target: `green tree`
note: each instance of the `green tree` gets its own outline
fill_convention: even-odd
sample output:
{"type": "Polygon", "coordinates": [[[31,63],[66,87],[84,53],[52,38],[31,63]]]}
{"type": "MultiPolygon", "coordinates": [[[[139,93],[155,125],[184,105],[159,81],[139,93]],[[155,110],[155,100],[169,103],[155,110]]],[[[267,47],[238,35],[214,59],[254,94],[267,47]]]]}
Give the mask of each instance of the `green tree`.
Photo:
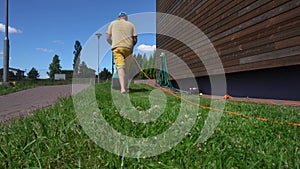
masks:
{"type": "MultiPolygon", "coordinates": [[[[143,70],[147,75],[147,73],[148,69],[147,71],[148,67],[147,68],[148,64],[148,60],[146,56],[146,54],[144,54],[142,58],[142,60],[141,65],[143,70]]],[[[140,79],[145,79],[146,78],[144,74],[142,73],[144,72],[140,72],[140,79]]]]}
{"type": "Polygon", "coordinates": [[[106,80],[111,79],[112,75],[112,73],[107,70],[109,69],[105,68],[99,73],[99,78],[102,80],[106,80]]]}
{"type": "Polygon", "coordinates": [[[54,79],[54,75],[57,73],[61,73],[61,67],[59,57],[58,55],[55,55],[53,58],[52,62],[49,66],[49,70],[51,71],[47,72],[48,76],[52,79],[54,79]]]}
{"type": "Polygon", "coordinates": [[[153,78],[154,64],[154,57],[155,56],[151,55],[148,61],[148,65],[147,68],[148,66],[148,70],[147,74],[149,78],[153,79],[154,77],[153,78]]]}
{"type": "Polygon", "coordinates": [[[129,71],[128,76],[129,79],[136,78],[138,75],[139,77],[139,69],[137,64],[135,60],[137,60],[138,64],[139,62],[136,54],[133,54],[132,56],[132,60],[131,62],[129,71]]]}
{"type": "Polygon", "coordinates": [[[16,76],[17,79],[19,80],[23,78],[24,78],[24,77],[21,72],[22,71],[17,71],[16,76]]]}
{"type": "Polygon", "coordinates": [[[74,57],[73,62],[73,66],[74,74],[77,74],[79,71],[80,55],[82,48],[82,47],[79,41],[77,39],[75,42],[74,48],[76,49],[73,51],[74,57]]]}
{"type": "Polygon", "coordinates": [[[156,79],[156,74],[157,70],[156,63],[156,51],[154,51],[154,52],[151,57],[152,57],[151,64],[152,65],[151,74],[150,75],[152,79],[156,79]]]}
{"type": "Polygon", "coordinates": [[[142,66],[142,59],[143,59],[141,54],[138,54],[137,56],[137,60],[140,66],[141,64],[142,66]]]}
{"type": "MultiPolygon", "coordinates": [[[[156,64],[156,53],[154,50],[154,53],[149,57],[148,58],[145,53],[143,56],[142,54],[133,55],[136,59],[138,63],[149,78],[154,79],[156,78],[156,71],[157,73],[156,64]]],[[[139,72],[136,78],[142,79],[146,79],[146,77],[143,72],[142,73],[135,62],[134,64],[137,69],[138,67],[138,72],[139,72]]]]}
{"type": "Polygon", "coordinates": [[[10,71],[8,71],[8,78],[11,80],[15,80],[16,78],[16,74],[15,76],[14,72],[10,71]]]}
{"type": "MultiPolygon", "coordinates": [[[[142,66],[142,55],[138,53],[136,56],[137,61],[140,66],[142,66]]],[[[138,76],[140,79],[142,76],[142,72],[140,72],[140,69],[137,65],[136,68],[137,68],[139,73],[138,76]]]]}
{"type": "Polygon", "coordinates": [[[33,67],[28,73],[27,75],[29,79],[35,80],[39,78],[39,76],[40,76],[38,71],[33,67]]]}

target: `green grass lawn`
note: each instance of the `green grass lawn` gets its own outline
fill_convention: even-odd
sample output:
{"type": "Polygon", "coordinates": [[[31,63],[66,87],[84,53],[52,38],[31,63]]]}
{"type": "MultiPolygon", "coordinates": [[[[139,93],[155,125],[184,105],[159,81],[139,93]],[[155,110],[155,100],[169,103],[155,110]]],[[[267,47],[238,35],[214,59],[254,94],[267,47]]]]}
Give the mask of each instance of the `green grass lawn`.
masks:
{"type": "MultiPolygon", "coordinates": [[[[259,168],[300,168],[300,127],[288,125],[273,124],[271,121],[290,122],[300,123],[300,107],[295,107],[227,101],[225,109],[253,117],[248,119],[223,113],[221,120],[211,137],[203,143],[198,143],[198,138],[209,110],[200,109],[195,125],[182,141],[170,150],[156,156],[136,159],[118,156],[105,150],[93,142],[85,132],[80,124],[74,111],[72,97],[59,100],[55,105],[44,110],[37,111],[31,116],[10,122],[2,126],[0,130],[0,168],[29,168],[33,167],[42,168],[138,168],[164,168],[168,169],[181,168],[259,168]],[[268,118],[270,122],[263,122],[254,119],[258,117],[268,118]]],[[[134,137],[141,137],[154,136],[166,130],[176,120],[180,106],[180,100],[168,94],[166,108],[163,114],[154,122],[146,123],[134,123],[122,117],[114,106],[110,92],[110,83],[96,85],[96,95],[98,106],[107,122],[116,130],[124,134],[134,137]]],[[[131,85],[130,90],[135,91],[129,94],[131,102],[137,109],[146,110],[150,108],[148,97],[153,88],[143,85],[131,85]]],[[[200,104],[210,106],[210,99],[200,99],[200,104]]]]}
{"type": "Polygon", "coordinates": [[[40,79],[33,81],[29,79],[22,79],[24,80],[16,81],[16,86],[4,86],[0,85],[0,95],[3,95],[12,93],[23,90],[40,86],[53,85],[58,85],[71,84],[72,82],[72,80],[58,81],[54,81],[50,79],[40,79]]]}

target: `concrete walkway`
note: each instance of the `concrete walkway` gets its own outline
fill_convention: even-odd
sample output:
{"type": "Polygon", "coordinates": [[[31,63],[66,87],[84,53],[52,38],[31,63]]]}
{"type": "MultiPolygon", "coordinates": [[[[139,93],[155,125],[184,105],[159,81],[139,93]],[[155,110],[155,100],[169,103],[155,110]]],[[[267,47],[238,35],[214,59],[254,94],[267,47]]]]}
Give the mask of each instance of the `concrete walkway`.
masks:
{"type": "Polygon", "coordinates": [[[43,86],[25,90],[10,94],[6,95],[0,96],[0,123],[4,122],[10,119],[18,117],[27,115],[35,110],[47,107],[53,105],[59,98],[63,98],[72,95],[72,93],[77,93],[88,87],[88,85],[82,85],[78,84],[78,85],[70,85],[48,86],[43,86]],[[72,90],[73,87],[73,92],[72,90]]]}

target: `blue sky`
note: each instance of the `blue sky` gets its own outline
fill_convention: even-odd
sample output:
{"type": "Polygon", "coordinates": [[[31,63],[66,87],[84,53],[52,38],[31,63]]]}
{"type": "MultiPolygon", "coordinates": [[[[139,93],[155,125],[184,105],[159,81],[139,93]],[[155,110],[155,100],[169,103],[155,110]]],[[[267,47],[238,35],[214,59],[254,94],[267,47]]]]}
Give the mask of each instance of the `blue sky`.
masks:
{"type": "MultiPolygon", "coordinates": [[[[78,39],[83,47],[82,55],[82,60],[87,62],[88,66],[96,70],[97,66],[98,53],[96,31],[104,35],[100,39],[100,56],[101,60],[100,69],[104,67],[111,68],[111,53],[108,45],[105,40],[105,32],[109,23],[117,18],[118,12],[125,11],[129,16],[129,20],[135,24],[138,32],[138,43],[134,51],[136,53],[149,53],[156,46],[155,33],[155,0],[148,0],[144,1],[136,0],[130,0],[130,3],[124,1],[110,0],[76,0],[72,1],[62,0],[37,0],[15,1],[9,0],[9,20],[10,32],[9,36],[10,44],[10,67],[26,70],[26,74],[33,66],[39,71],[42,78],[47,77],[46,73],[54,55],[57,54],[61,61],[62,70],[71,70],[74,56],[73,54],[75,41],[78,39]]],[[[4,13],[5,0],[0,0],[0,67],[3,67],[3,56],[4,26],[5,22],[4,13]]]]}

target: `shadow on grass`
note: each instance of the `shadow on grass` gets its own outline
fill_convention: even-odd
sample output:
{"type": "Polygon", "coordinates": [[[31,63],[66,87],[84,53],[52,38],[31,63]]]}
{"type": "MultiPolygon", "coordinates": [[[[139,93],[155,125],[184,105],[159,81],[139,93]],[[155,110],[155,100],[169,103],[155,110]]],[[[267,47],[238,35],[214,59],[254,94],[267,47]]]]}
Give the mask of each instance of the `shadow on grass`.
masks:
{"type": "Polygon", "coordinates": [[[151,90],[144,88],[140,88],[138,89],[129,89],[129,93],[142,93],[151,91],[151,90]]]}

